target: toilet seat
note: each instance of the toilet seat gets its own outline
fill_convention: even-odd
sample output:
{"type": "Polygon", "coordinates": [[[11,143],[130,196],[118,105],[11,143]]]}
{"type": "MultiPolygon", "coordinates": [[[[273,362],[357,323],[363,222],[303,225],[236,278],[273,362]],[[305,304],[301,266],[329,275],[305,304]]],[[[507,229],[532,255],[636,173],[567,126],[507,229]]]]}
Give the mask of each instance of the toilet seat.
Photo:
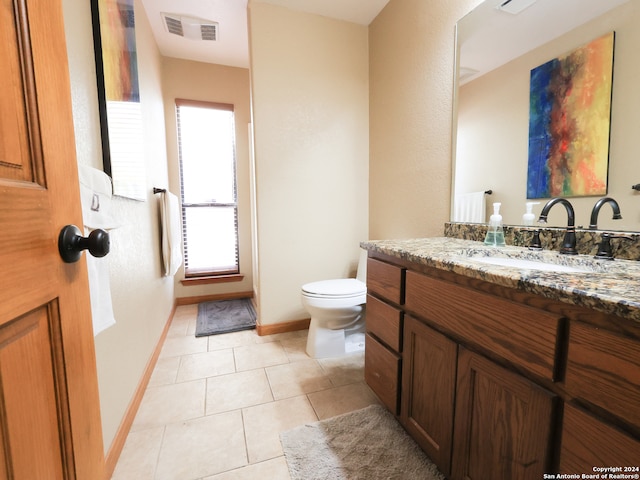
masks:
{"type": "Polygon", "coordinates": [[[356,278],[343,278],[319,281],[304,284],[301,288],[301,304],[310,315],[309,328],[307,339],[306,352],[312,358],[321,358],[339,356],[363,351],[365,347],[365,322],[367,295],[366,276],[367,251],[360,248],[360,255],[357,274],[356,278]]]}
{"type": "Polygon", "coordinates": [[[306,284],[302,286],[301,298],[303,307],[311,314],[306,350],[309,356],[313,358],[320,358],[337,356],[364,350],[365,312],[367,289],[365,283],[353,278],[320,281],[306,284]]]}
{"type": "Polygon", "coordinates": [[[354,278],[349,279],[338,279],[319,281],[306,284],[302,286],[302,292],[304,296],[316,298],[334,298],[338,299],[359,297],[367,293],[366,284],[354,278]]]}

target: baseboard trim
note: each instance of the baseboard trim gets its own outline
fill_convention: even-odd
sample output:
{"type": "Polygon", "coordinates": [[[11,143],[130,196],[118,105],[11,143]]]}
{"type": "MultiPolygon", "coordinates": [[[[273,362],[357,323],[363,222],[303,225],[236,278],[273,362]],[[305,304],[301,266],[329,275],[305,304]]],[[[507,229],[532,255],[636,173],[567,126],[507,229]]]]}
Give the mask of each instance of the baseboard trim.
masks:
{"type": "Polygon", "coordinates": [[[259,324],[255,327],[259,336],[271,335],[272,334],[283,333],[307,329],[309,329],[310,319],[303,319],[294,321],[272,324],[267,324],[265,325],[259,324]]]}
{"type": "Polygon", "coordinates": [[[176,303],[178,306],[196,304],[209,301],[226,300],[246,298],[253,298],[253,291],[245,291],[243,292],[235,292],[219,294],[213,294],[207,295],[186,297],[182,297],[176,298],[176,303]]]}
{"type": "Polygon", "coordinates": [[[105,480],[109,480],[112,476],[129,432],[156,364],[178,305],[177,301],[175,301],[157,344],[146,366],[139,384],[129,405],[108,451],[105,458],[105,465],[106,473],[105,480]]]}

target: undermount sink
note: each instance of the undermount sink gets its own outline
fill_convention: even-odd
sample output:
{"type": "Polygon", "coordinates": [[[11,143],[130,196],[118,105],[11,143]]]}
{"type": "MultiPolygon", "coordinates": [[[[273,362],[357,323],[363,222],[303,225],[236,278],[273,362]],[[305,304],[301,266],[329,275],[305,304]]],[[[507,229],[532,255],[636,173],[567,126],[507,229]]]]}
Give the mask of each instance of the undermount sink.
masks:
{"type": "Polygon", "coordinates": [[[590,272],[594,271],[586,267],[573,266],[563,265],[541,261],[526,259],[506,257],[483,257],[478,256],[469,258],[474,261],[487,264],[499,266],[503,266],[521,269],[537,270],[550,272],[573,273],[581,273],[590,272]]]}

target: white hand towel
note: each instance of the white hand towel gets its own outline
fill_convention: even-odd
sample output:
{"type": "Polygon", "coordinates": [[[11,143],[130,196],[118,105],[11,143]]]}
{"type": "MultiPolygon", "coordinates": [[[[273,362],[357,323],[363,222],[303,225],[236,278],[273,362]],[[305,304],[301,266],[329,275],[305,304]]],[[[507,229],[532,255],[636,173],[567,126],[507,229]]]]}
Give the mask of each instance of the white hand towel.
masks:
{"type": "Polygon", "coordinates": [[[454,215],[453,222],[486,223],[486,202],[485,197],[486,195],[484,191],[479,192],[475,192],[463,194],[459,194],[455,196],[454,207],[454,215]]]}
{"type": "MultiPolygon", "coordinates": [[[[79,174],[82,210],[85,230],[84,234],[88,235],[91,230],[99,228],[110,229],[117,226],[111,215],[112,186],[110,178],[100,170],[83,165],[79,165],[79,174]]],[[[88,272],[94,336],[109,327],[115,324],[110,288],[109,257],[97,258],[90,255],[87,250],[86,256],[88,272]]]]}
{"type": "Polygon", "coordinates": [[[79,175],[82,208],[84,225],[92,229],[100,228],[105,229],[116,228],[118,225],[113,218],[111,213],[112,191],[112,185],[110,177],[100,170],[80,164],[78,169],[79,175]]]}
{"type": "Polygon", "coordinates": [[[180,211],[178,199],[175,195],[169,192],[163,192],[161,202],[162,238],[163,272],[165,276],[171,276],[175,274],[182,263],[181,235],[181,230],[180,211]]]}

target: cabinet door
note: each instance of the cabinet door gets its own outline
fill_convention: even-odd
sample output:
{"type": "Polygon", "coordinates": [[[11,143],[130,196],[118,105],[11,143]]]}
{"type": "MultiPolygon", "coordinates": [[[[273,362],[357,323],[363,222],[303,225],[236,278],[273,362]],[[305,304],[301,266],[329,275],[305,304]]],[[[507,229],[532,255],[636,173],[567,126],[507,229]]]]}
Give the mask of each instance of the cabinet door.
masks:
{"type": "Polygon", "coordinates": [[[402,393],[402,421],[406,429],[443,473],[448,476],[450,472],[453,425],[453,414],[456,374],[457,344],[414,318],[406,316],[404,327],[404,363],[402,393]]]}
{"type": "MultiPolygon", "coordinates": [[[[562,443],[559,473],[576,474],[593,473],[593,467],[623,467],[638,468],[638,462],[640,458],[640,440],[636,439],[569,404],[565,406],[563,424],[562,443]]],[[[638,470],[633,469],[627,474],[637,474],[638,470]]]]}
{"type": "Polygon", "coordinates": [[[530,382],[519,375],[506,370],[487,359],[459,347],[458,371],[452,478],[474,480],[540,480],[545,472],[549,472],[551,432],[554,421],[555,395],[530,382]]]}

